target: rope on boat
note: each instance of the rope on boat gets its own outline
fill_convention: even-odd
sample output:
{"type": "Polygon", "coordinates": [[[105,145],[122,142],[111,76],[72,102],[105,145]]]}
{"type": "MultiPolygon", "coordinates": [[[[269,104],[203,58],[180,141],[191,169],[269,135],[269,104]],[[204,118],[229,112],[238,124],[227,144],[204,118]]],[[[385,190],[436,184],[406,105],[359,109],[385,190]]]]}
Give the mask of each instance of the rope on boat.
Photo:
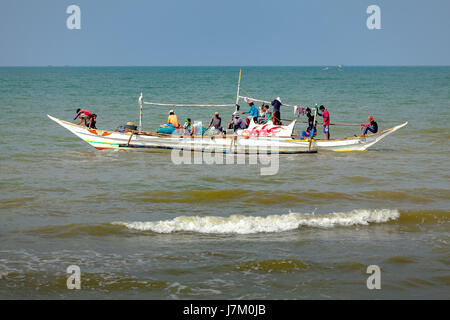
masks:
{"type": "MultiPolygon", "coordinates": [[[[356,124],[340,123],[330,123],[330,125],[335,126],[360,126],[360,124],[356,124]]],[[[301,123],[308,124],[308,121],[300,121],[296,119],[297,123],[301,123]]],[[[279,119],[282,121],[295,121],[292,119],[279,119]]],[[[324,125],[321,123],[316,124],[322,126],[324,125]]]]}
{"type": "Polygon", "coordinates": [[[170,104],[151,102],[144,102],[146,101],[142,102],[145,104],[159,106],[179,107],[235,107],[235,104],[170,104]]]}
{"type": "MultiPolygon", "coordinates": [[[[266,104],[271,104],[271,102],[264,100],[257,99],[249,97],[239,96],[239,98],[246,99],[257,102],[260,102],[266,104]]],[[[341,124],[337,123],[330,123],[330,125],[337,126],[360,126],[360,124],[349,124],[345,123],[341,124]]],[[[296,106],[285,104],[281,104],[284,106],[295,108],[296,106]]],[[[281,119],[279,120],[286,121],[293,121],[295,120],[289,119],[281,119]]],[[[300,123],[307,123],[309,122],[303,121],[297,121],[300,123]]],[[[245,92],[245,89],[244,90],[245,92]]]]}
{"type": "MultiPolygon", "coordinates": [[[[250,97],[239,96],[239,98],[246,99],[253,101],[260,102],[267,104],[271,104],[271,101],[262,100],[250,97]]],[[[290,105],[282,103],[282,106],[285,106],[294,108],[297,106],[291,105],[290,105]]]]}
{"type": "MultiPolygon", "coordinates": [[[[235,107],[235,105],[233,104],[172,104],[162,103],[150,102],[142,101],[143,104],[159,106],[176,107],[235,107]]],[[[254,101],[270,104],[271,102],[265,100],[255,99],[255,98],[239,96],[239,98],[245,99],[244,98],[254,101]]],[[[341,124],[337,123],[332,123],[329,125],[338,126],[360,126],[360,124],[349,124],[345,123],[341,124]]],[[[293,121],[295,120],[289,119],[281,119],[279,120],[286,121],[293,121]]],[[[283,106],[294,107],[296,107],[291,105],[283,104],[283,106]]],[[[300,123],[309,123],[305,121],[300,121],[296,120],[300,123]]]]}

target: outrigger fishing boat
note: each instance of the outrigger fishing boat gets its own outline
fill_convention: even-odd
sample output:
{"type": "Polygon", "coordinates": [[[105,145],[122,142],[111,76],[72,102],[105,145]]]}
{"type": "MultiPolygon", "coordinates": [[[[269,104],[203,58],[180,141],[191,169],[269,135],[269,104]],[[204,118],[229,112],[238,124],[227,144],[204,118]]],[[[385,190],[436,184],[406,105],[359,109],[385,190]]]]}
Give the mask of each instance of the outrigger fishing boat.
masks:
{"type": "MultiPolygon", "coordinates": [[[[142,92],[139,98],[139,125],[136,129],[129,132],[121,132],[109,130],[90,129],[84,126],[58,119],[49,115],[48,117],[94,147],[100,150],[106,149],[135,150],[164,149],[175,149],[191,151],[229,153],[243,153],[247,154],[258,153],[314,153],[318,150],[341,151],[361,151],[365,150],[390,134],[407,125],[407,122],[389,129],[362,137],[354,137],[327,140],[323,139],[303,138],[294,136],[293,131],[297,120],[293,120],[288,126],[274,125],[270,120],[265,124],[257,124],[251,120],[247,129],[238,130],[232,134],[205,135],[202,130],[197,134],[192,135],[174,134],[167,134],[143,131],[142,126],[143,104],[158,106],[177,107],[236,107],[241,99],[267,103],[271,103],[263,100],[241,96],[240,91],[241,72],[240,71],[236,100],[236,104],[224,104],[220,105],[210,104],[173,104],[150,102],[144,102],[142,92]]],[[[283,104],[284,106],[297,108],[297,106],[283,104]]],[[[314,117],[318,116],[316,111],[314,117]]]]}
{"type": "MultiPolygon", "coordinates": [[[[313,153],[317,152],[314,147],[310,145],[308,141],[298,140],[288,136],[282,136],[283,132],[292,131],[295,123],[285,127],[270,125],[263,129],[267,136],[262,135],[257,137],[250,136],[241,131],[236,135],[219,135],[215,136],[197,135],[192,136],[162,134],[153,132],[147,132],[139,130],[124,133],[120,132],[105,130],[92,129],[72,123],[58,119],[48,115],[49,118],[79,137],[83,140],[99,150],[108,149],[118,149],[122,150],[133,149],[145,150],[146,149],[175,149],[191,151],[252,154],[252,153],[313,153]]],[[[253,123],[254,127],[258,127],[253,123]]]]}

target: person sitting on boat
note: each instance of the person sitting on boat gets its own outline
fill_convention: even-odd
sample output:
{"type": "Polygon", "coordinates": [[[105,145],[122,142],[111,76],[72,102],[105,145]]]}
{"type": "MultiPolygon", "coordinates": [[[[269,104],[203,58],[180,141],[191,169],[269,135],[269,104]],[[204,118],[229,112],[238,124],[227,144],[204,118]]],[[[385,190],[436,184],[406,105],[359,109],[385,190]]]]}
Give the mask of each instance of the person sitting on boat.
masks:
{"type": "Polygon", "coordinates": [[[271,118],[271,113],[269,110],[269,106],[262,103],[262,104],[260,107],[260,116],[258,120],[258,123],[261,124],[266,124],[271,118]]]}
{"type": "Polygon", "coordinates": [[[76,114],[75,118],[72,119],[75,120],[79,117],[80,118],[80,122],[76,124],[79,125],[82,123],[86,123],[87,119],[88,121],[92,115],[92,114],[89,110],[85,109],[81,110],[79,107],[76,111],[76,114]]]}
{"type": "Polygon", "coordinates": [[[258,108],[254,105],[253,101],[249,100],[248,99],[248,103],[250,107],[250,109],[242,113],[245,114],[250,114],[251,117],[253,117],[254,122],[257,123],[257,120],[259,115],[258,108]]]}
{"type": "Polygon", "coordinates": [[[319,112],[317,113],[318,115],[323,117],[323,132],[325,133],[327,141],[328,140],[330,139],[329,125],[330,127],[330,116],[328,111],[322,104],[319,108],[319,109],[322,113],[319,112]]]}
{"type": "Polygon", "coordinates": [[[186,135],[191,135],[193,134],[191,118],[187,118],[183,127],[183,134],[186,135]]]}
{"type": "Polygon", "coordinates": [[[137,130],[137,126],[132,122],[128,122],[124,125],[121,125],[116,128],[115,131],[118,132],[124,133],[131,132],[135,132],[137,130]]]}
{"type": "Polygon", "coordinates": [[[306,109],[308,120],[308,127],[307,129],[302,131],[302,136],[303,138],[308,137],[312,137],[316,136],[317,132],[317,121],[314,121],[314,117],[311,113],[311,109],[309,108],[306,109]]]}
{"type": "Polygon", "coordinates": [[[362,136],[363,138],[367,133],[369,131],[373,133],[377,133],[378,131],[378,125],[376,121],[374,119],[372,115],[369,115],[368,118],[369,122],[365,124],[361,124],[361,130],[365,129],[364,130],[362,136]]]}
{"type": "Polygon", "coordinates": [[[278,97],[270,103],[273,107],[273,110],[272,121],[274,125],[282,125],[281,120],[281,112],[280,114],[281,105],[282,105],[280,97],[278,97]]]}
{"type": "Polygon", "coordinates": [[[213,128],[217,130],[218,132],[222,132],[223,130],[221,124],[221,117],[220,117],[218,112],[217,111],[211,120],[209,126],[209,128],[213,128]]]}
{"type": "Polygon", "coordinates": [[[123,132],[127,133],[128,132],[135,132],[137,130],[137,126],[132,122],[127,122],[123,127],[123,132]]]}
{"type": "Polygon", "coordinates": [[[234,121],[235,117],[234,112],[231,116],[231,122],[228,123],[227,128],[228,129],[234,129],[234,121]]]}
{"type": "Polygon", "coordinates": [[[170,127],[177,128],[179,127],[179,124],[178,119],[174,112],[174,110],[170,110],[169,113],[168,122],[167,120],[166,125],[170,127]]]}
{"type": "Polygon", "coordinates": [[[85,120],[85,125],[90,129],[97,129],[96,126],[96,120],[97,116],[96,114],[92,114],[92,116],[88,119],[90,120],[85,120]]]}
{"type": "Polygon", "coordinates": [[[234,131],[235,132],[240,129],[246,129],[247,127],[246,123],[245,122],[240,116],[239,112],[235,112],[234,115],[233,127],[234,131]]]}

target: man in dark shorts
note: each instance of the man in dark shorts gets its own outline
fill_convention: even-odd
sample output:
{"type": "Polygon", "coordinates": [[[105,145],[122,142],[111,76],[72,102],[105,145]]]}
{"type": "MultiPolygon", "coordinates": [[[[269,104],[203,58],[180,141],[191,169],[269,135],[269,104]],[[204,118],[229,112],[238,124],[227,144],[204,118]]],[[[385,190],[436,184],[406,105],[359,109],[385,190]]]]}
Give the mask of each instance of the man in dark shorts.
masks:
{"type": "Polygon", "coordinates": [[[373,133],[377,133],[378,131],[378,125],[376,121],[374,121],[374,119],[372,115],[369,115],[368,118],[369,122],[365,124],[361,124],[361,130],[365,129],[364,130],[362,136],[363,138],[367,133],[369,131],[373,133]]]}
{"type": "Polygon", "coordinates": [[[281,125],[281,118],[280,109],[282,104],[281,101],[280,97],[277,97],[276,99],[272,101],[271,105],[273,106],[273,112],[272,121],[274,125],[281,125]]]}
{"type": "Polygon", "coordinates": [[[92,114],[92,116],[90,118],[85,120],[85,125],[90,129],[97,129],[96,126],[96,120],[97,116],[96,114],[92,114]]]}

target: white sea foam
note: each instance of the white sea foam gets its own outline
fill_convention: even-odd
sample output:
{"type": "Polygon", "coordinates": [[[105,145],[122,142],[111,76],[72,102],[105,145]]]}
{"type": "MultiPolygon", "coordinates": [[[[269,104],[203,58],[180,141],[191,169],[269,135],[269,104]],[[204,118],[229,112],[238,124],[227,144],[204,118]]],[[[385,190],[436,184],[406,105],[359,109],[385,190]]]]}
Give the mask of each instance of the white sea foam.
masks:
{"type": "Polygon", "coordinates": [[[116,225],[121,225],[133,230],[148,231],[152,231],[158,233],[170,233],[179,231],[218,234],[249,234],[265,232],[281,232],[296,229],[303,226],[329,228],[339,226],[366,225],[370,223],[381,223],[397,219],[400,215],[397,210],[384,209],[376,210],[361,209],[348,212],[344,212],[325,214],[299,213],[292,213],[281,215],[270,215],[265,217],[234,215],[228,217],[208,216],[204,217],[194,216],[180,216],[170,220],[166,220],[149,222],[112,222],[116,225]]]}

